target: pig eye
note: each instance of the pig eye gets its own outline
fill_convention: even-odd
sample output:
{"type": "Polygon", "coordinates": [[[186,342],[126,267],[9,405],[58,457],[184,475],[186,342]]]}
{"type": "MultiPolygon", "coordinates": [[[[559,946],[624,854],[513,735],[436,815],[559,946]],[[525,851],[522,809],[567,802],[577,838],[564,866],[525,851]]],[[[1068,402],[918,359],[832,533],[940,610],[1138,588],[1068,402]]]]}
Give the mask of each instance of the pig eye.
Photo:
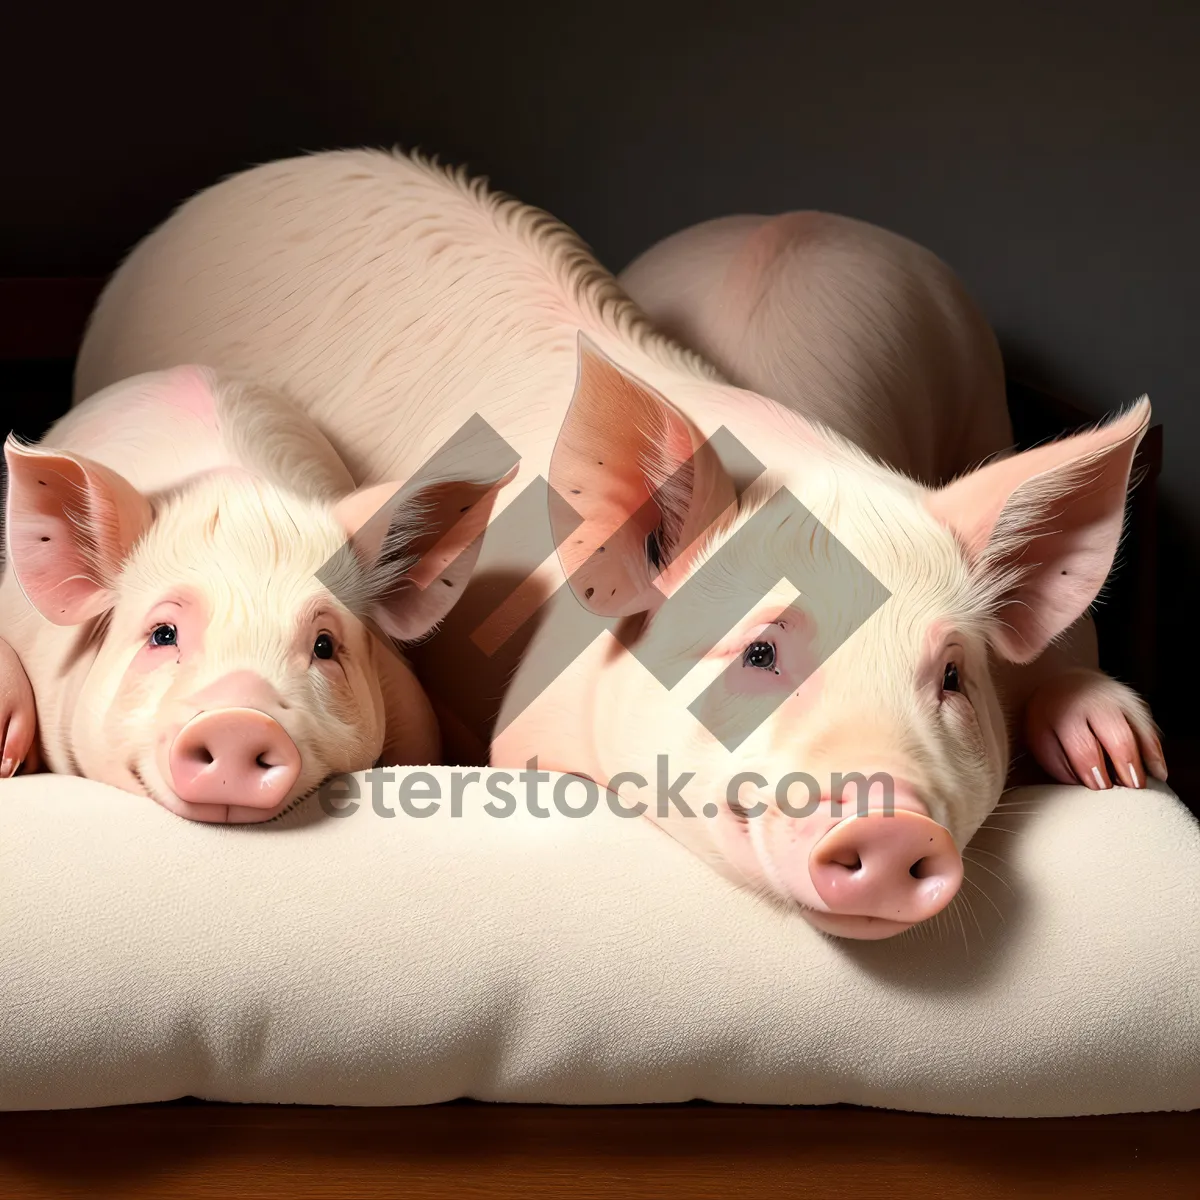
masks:
{"type": "Polygon", "coordinates": [[[149,639],[150,645],[158,647],[172,646],[177,644],[177,627],[169,623],[162,623],[155,626],[152,631],[149,639]]]}
{"type": "Polygon", "coordinates": [[[743,665],[765,670],[774,670],[776,662],[776,649],[772,643],[764,641],[757,641],[748,647],[743,656],[743,665]]]}
{"type": "Polygon", "coordinates": [[[314,643],[313,652],[314,657],[326,660],[334,658],[335,648],[334,642],[330,634],[326,632],[321,632],[317,637],[314,643]]]}
{"type": "Polygon", "coordinates": [[[950,662],[945,665],[942,686],[942,692],[959,692],[961,689],[960,684],[958,667],[955,663],[950,662]]]}

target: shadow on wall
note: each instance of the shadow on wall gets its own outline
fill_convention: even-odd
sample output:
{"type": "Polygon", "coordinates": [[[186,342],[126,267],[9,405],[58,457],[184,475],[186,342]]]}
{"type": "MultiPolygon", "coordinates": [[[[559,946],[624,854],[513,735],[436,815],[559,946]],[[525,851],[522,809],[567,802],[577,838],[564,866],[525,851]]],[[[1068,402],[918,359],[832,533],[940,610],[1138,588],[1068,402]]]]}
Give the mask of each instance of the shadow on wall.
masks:
{"type": "MultiPolygon", "coordinates": [[[[1149,700],[1166,738],[1169,764],[1178,757],[1171,754],[1172,744],[1182,746],[1189,779],[1195,759],[1197,782],[1200,786],[1200,738],[1194,720],[1195,690],[1190,681],[1200,677],[1200,640],[1195,631],[1195,599],[1200,593],[1200,534],[1189,512],[1170,488],[1160,488],[1158,479],[1138,479],[1135,470],[1135,486],[1124,541],[1116,559],[1113,575],[1093,609],[1100,640],[1101,663],[1109,673],[1141,689],[1149,700]]],[[[1023,445],[1055,434],[1057,428],[1073,427],[1082,417],[1095,421],[1121,408],[1104,410],[1088,397],[1066,367],[1016,337],[999,334],[1012,396],[1014,380],[1020,380],[1048,396],[1064,401],[1064,412],[1045,411],[1024,432],[1023,445]]],[[[1153,420],[1161,429],[1164,450],[1172,440],[1172,424],[1163,418],[1162,406],[1156,406],[1153,420]]],[[[1023,431],[1014,406],[1014,419],[1019,439],[1023,431]]]]}

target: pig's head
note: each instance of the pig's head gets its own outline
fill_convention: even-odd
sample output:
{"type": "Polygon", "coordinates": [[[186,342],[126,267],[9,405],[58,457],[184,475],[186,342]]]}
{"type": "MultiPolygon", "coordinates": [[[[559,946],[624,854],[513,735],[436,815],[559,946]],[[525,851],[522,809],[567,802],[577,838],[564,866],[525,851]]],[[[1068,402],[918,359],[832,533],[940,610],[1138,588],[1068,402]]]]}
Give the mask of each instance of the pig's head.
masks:
{"type": "Polygon", "coordinates": [[[147,795],[181,816],[202,821],[241,823],[267,820],[335,774],[368,768],[386,754],[389,762],[428,762],[437,752],[437,728],[427,701],[405,663],[387,641],[420,638],[444,616],[466,584],[494,498],[495,485],[442,481],[404,495],[393,484],[363,489],[335,501],[302,496],[243,470],[208,472],[169,492],[146,497],[115,471],[75,454],[10,441],[5,445],[9,477],[7,525],[10,563],[28,599],[50,623],[77,628],[69,665],[71,695],[38,698],[42,719],[56,721],[65,754],[50,765],[147,795]]]}
{"type": "Polygon", "coordinates": [[[940,490],[927,490],[760,397],[710,384],[723,424],[767,469],[739,494],[728,462],[673,403],[584,343],[577,389],[554,452],[552,522],[562,564],[578,601],[597,615],[616,618],[617,648],[599,649],[590,715],[596,767],[607,782],[628,771],[654,784],[664,755],[668,780],[696,773],[681,795],[695,819],[672,807],[664,826],[728,876],[801,909],[826,932],[861,938],[887,937],[937,913],[951,901],[962,879],[961,851],[996,804],[1005,783],[1009,753],[1006,720],[993,674],[998,660],[1027,663],[1086,611],[1110,570],[1120,535],[1132,457],[1150,415],[1145,400],[1105,426],[984,465],[940,490]]]}

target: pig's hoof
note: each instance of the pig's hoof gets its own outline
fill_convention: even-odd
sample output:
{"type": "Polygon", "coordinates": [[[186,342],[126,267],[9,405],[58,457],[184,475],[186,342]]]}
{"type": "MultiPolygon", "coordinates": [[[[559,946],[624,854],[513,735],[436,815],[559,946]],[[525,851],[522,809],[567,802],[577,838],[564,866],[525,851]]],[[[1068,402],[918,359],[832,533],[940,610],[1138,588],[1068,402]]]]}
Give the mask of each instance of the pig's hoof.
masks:
{"type": "Polygon", "coordinates": [[[0,779],[11,777],[30,756],[36,731],[36,713],[33,692],[23,668],[9,647],[4,646],[0,653],[0,779]]]}
{"type": "Polygon", "coordinates": [[[1081,783],[1093,789],[1106,789],[1116,784],[1137,788],[1145,786],[1147,773],[1165,781],[1167,772],[1161,744],[1147,705],[1131,689],[1101,672],[1087,669],[1071,669],[1044,683],[1027,702],[1024,725],[1027,746],[1042,768],[1063,783],[1081,783]]]}

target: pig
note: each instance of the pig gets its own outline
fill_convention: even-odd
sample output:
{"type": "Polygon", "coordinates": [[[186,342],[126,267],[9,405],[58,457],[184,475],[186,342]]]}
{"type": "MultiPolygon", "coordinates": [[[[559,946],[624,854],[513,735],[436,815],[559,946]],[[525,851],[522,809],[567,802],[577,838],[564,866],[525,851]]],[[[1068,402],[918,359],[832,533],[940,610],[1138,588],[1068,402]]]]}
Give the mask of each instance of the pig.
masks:
{"type": "MultiPolygon", "coordinates": [[[[820,289],[781,355],[821,348],[812,391],[798,385],[792,407],[737,384],[654,325],[567,227],[465,175],[401,153],[339,151],[263,165],[192,198],[135,249],[100,298],[82,349],[76,386],[85,392],[131,373],[204,360],[284,394],[333,440],[360,485],[407,478],[476,417],[500,434],[519,458],[516,477],[496,503],[492,530],[545,479],[549,508],[521,545],[508,534],[493,562],[490,533],[471,587],[416,665],[432,694],[490,735],[493,766],[556,769],[592,778],[623,811],[649,816],[729,878],[797,911],[821,931],[850,938],[888,938],[944,910],[962,881],[961,852],[1002,795],[1013,747],[995,663],[1027,667],[1079,620],[1104,584],[1120,537],[1131,462],[1151,412],[1145,398],[1094,429],[948,477],[1005,436],[989,401],[973,412],[973,391],[1001,385],[992,335],[947,271],[906,244],[832,217],[820,289]],[[854,629],[848,613],[868,592],[878,600],[854,629]],[[666,805],[647,798],[666,773],[666,805]],[[789,792],[801,771],[815,786],[789,792]],[[686,815],[679,785],[694,787],[686,815]]],[[[1115,760],[1165,772],[1144,705],[1129,690],[1093,674],[1078,689],[1055,667],[1028,700],[1064,688],[1115,760]]],[[[761,277],[792,236],[787,218],[753,233],[738,252],[747,280],[761,277]]]]}
{"type": "MultiPolygon", "coordinates": [[[[825,213],[799,212],[779,216],[741,215],[711,220],[672,235],[638,257],[618,276],[622,288],[665,333],[700,353],[733,383],[771,398],[833,430],[896,470],[928,485],[940,486],[987,460],[1007,453],[1013,444],[999,345],[982,314],[949,268],[923,247],[878,227],[825,213]],[[833,288],[845,289],[864,254],[871,255],[871,279],[889,274],[889,286],[854,289],[858,319],[830,332],[811,318],[833,288]],[[906,355],[880,354],[879,345],[907,345],[906,355]],[[957,329],[949,340],[938,328],[946,321],[957,329]],[[932,332],[939,343],[917,349],[932,332]]],[[[1042,653],[1034,670],[1011,671],[998,664],[1008,710],[1024,715],[1018,736],[1045,770],[1059,781],[1103,789],[1112,786],[1106,756],[1110,757],[1117,783],[1136,789],[1144,784],[1143,745],[1153,773],[1165,778],[1166,769],[1155,725],[1140,698],[1099,671],[1095,627],[1087,615],[1042,653]]]]}
{"type": "Polygon", "coordinates": [[[270,820],[333,776],[387,762],[427,763],[440,757],[439,732],[432,706],[391,640],[421,637],[448,611],[468,574],[493,495],[490,487],[467,481],[435,481],[383,510],[376,495],[357,490],[343,462],[313,421],[259,385],[186,365],[114,383],[71,410],[36,446],[7,439],[6,565],[0,588],[3,772],[43,765],[145,795],[182,817],[205,822],[249,823],[270,820]],[[418,588],[411,583],[432,541],[462,548],[448,569],[457,587],[418,588]]]}

